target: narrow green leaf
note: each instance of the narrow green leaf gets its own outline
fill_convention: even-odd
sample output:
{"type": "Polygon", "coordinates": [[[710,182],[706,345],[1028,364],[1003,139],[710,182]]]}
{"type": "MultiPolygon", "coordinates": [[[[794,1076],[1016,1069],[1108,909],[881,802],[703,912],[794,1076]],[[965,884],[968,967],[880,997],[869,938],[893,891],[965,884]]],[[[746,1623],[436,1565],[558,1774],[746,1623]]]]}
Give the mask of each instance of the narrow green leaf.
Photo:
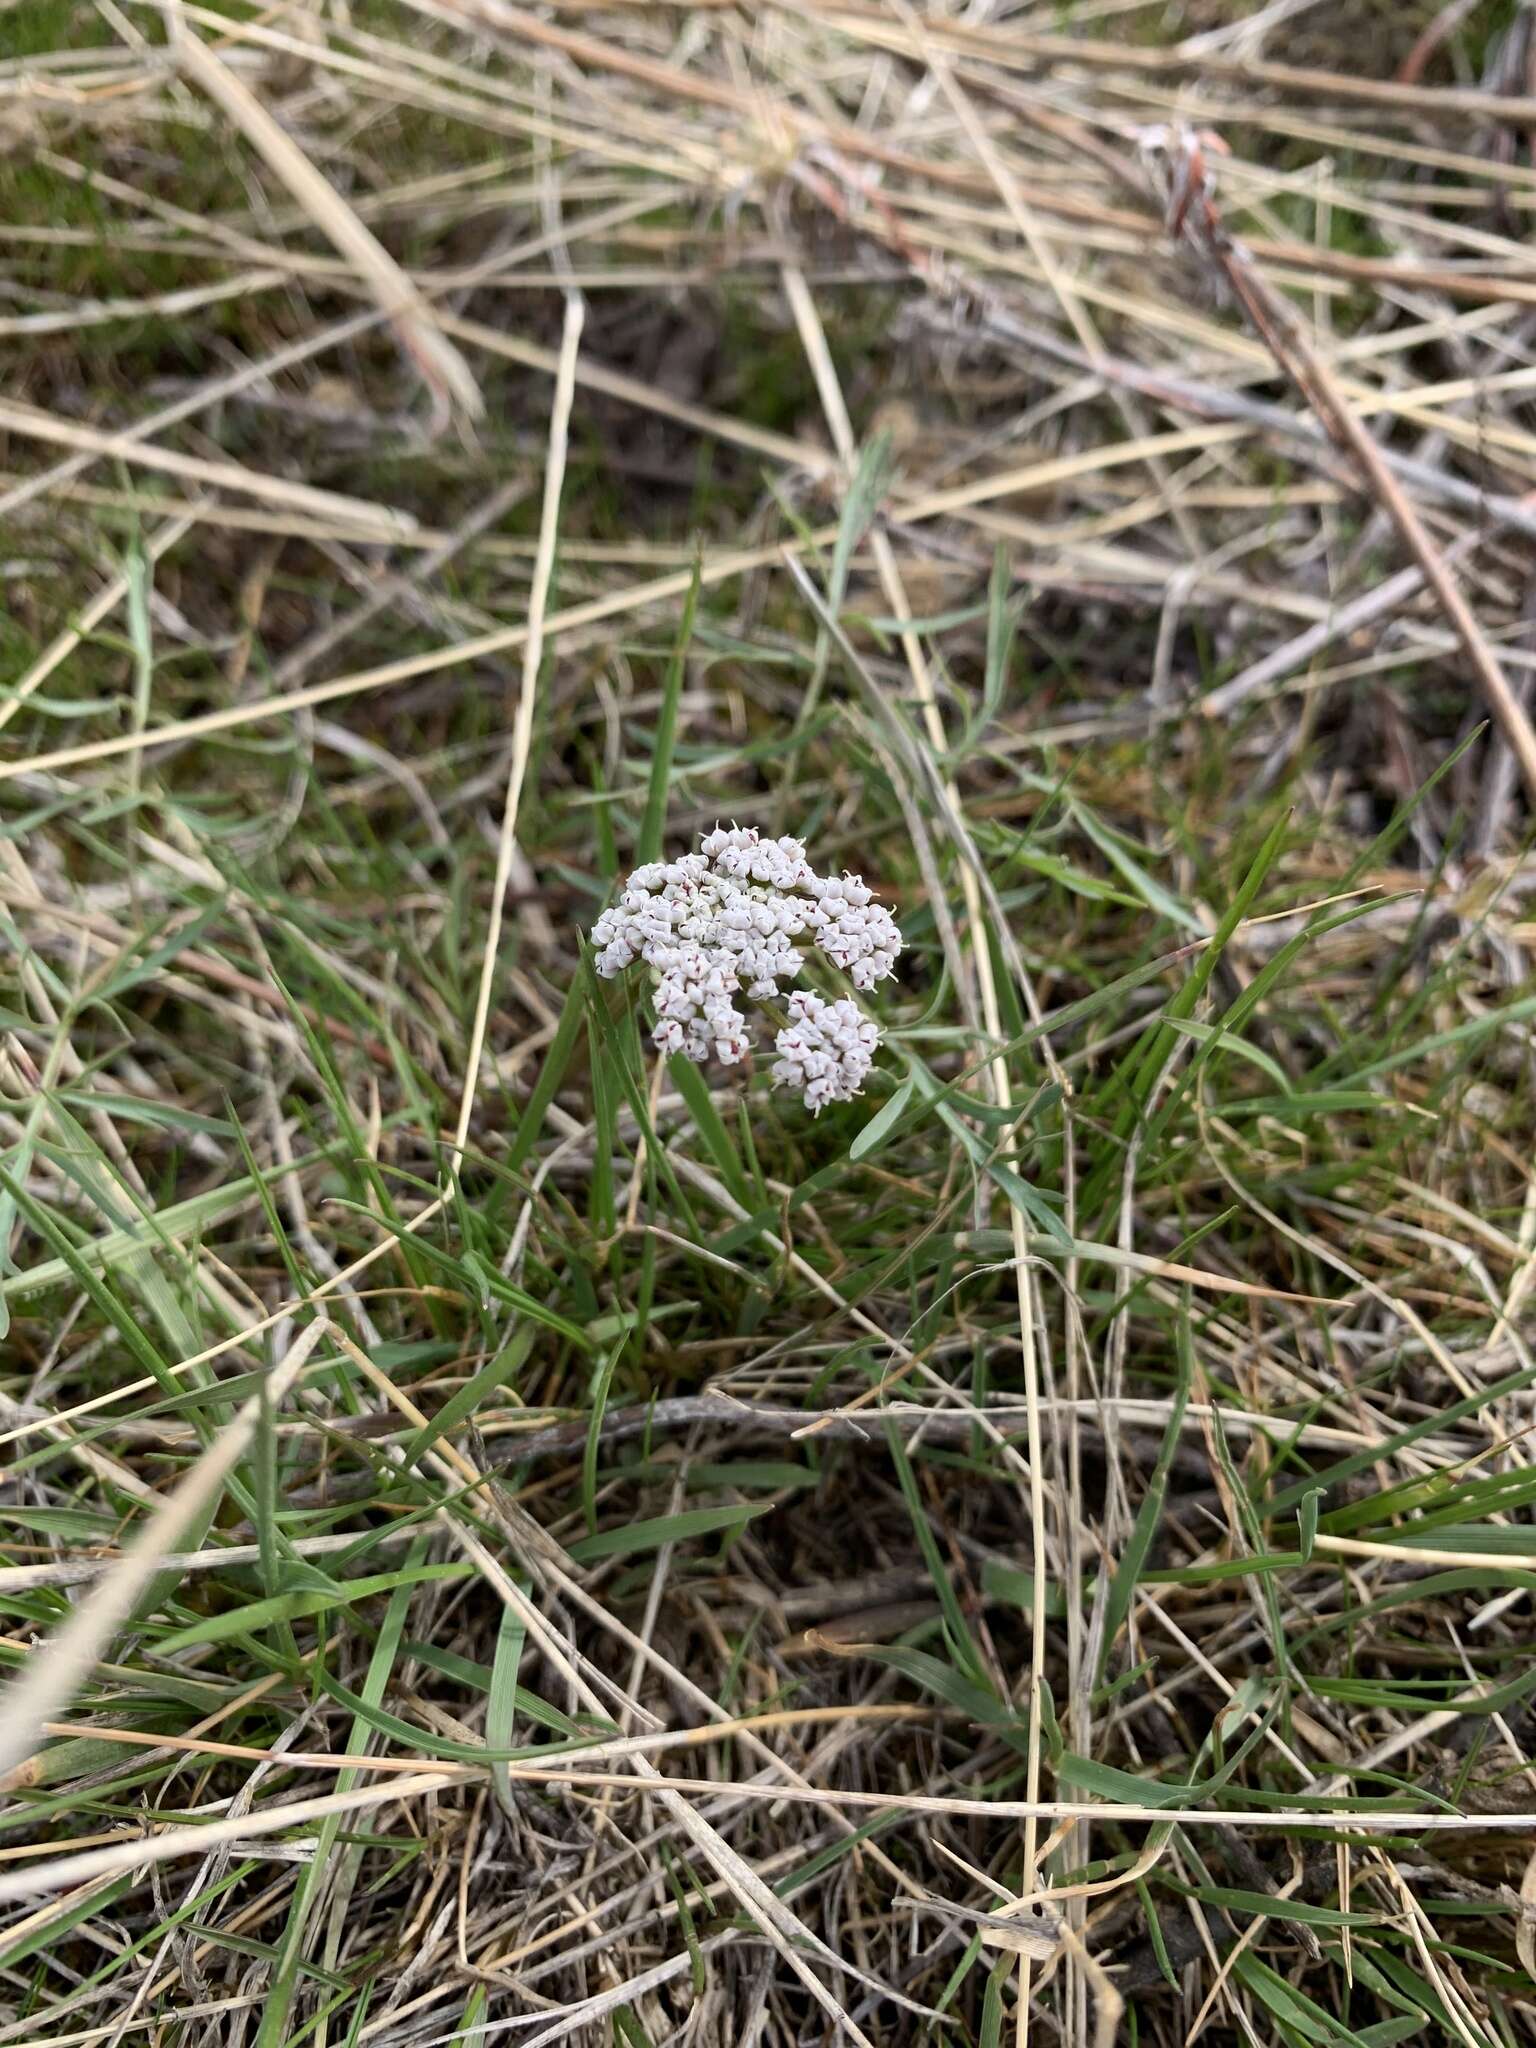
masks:
{"type": "Polygon", "coordinates": [[[859,1161],[877,1151],[900,1120],[914,1092],[915,1083],[909,1077],[875,1113],[856,1134],[849,1148],[850,1160],[859,1161]]]}
{"type": "Polygon", "coordinates": [[[986,1983],[978,2042],[978,2048],[1001,2048],[1004,2017],[1003,1990],[1015,1971],[1016,1958],[1006,1953],[990,1969],[986,1983]]]}
{"type": "MultiPolygon", "coordinates": [[[[139,1319],[122,1299],[100,1279],[88,1256],[73,1244],[52,1215],[0,1165],[0,1184],[17,1211],[56,1253],[61,1274],[73,1277],[106,1322],[117,1330],[119,1337],[140,1366],[168,1392],[180,1391],[168,1364],[141,1329],[139,1319]]],[[[140,1258],[145,1254],[142,1240],[138,1247],[140,1258]]]]}
{"type": "Polygon", "coordinates": [[[43,1916],[29,1913],[23,1923],[24,1928],[42,1917],[42,1926],[31,1925],[30,1932],[23,1932],[10,1939],[0,1937],[0,1969],[12,1970],[40,1949],[58,1944],[81,1922],[100,1913],[107,1913],[135,1882],[133,1873],[112,1881],[104,1890],[86,1886],[84,1895],[73,1902],[65,1901],[58,1910],[43,1916]]]}
{"type": "Polygon", "coordinates": [[[488,1993],[483,1984],[476,1984],[471,1989],[461,2013],[457,2038],[461,2048],[484,2048],[487,2037],[483,2023],[487,2016],[489,2000],[488,1993]]]}
{"type": "MultiPolygon", "coordinates": [[[[177,926],[172,935],[161,944],[135,957],[131,955],[118,970],[91,991],[91,1000],[102,1003],[110,1003],[160,975],[184,952],[196,946],[227,915],[227,899],[221,896],[193,918],[177,926]]],[[[144,934],[140,944],[153,937],[155,931],[165,931],[167,921],[163,920],[144,934]]]]}
{"type": "Polygon", "coordinates": [[[1160,1973],[1176,1994],[1181,1994],[1180,1980],[1173,1967],[1161,1923],[1161,1919],[1144,1878],[1136,1877],[1135,1885],[1160,1973]]]}
{"type": "Polygon", "coordinates": [[[1383,1924],[1381,1915],[1352,1913],[1295,1899],[1282,1899],[1272,1894],[1214,1885],[1201,1885],[1191,1888],[1190,1894],[1201,1902],[1248,1913],[1260,1917],[1313,1926],[1334,1927],[1368,1927],[1383,1924]]]}
{"type": "MultiPolygon", "coordinates": [[[[313,1861],[301,1869],[262,2011],[256,2048],[277,2048],[287,2037],[288,2020],[305,1954],[305,1933],[322,1889],[328,1890],[338,1911],[331,1925],[339,1938],[341,1919],[361,1862],[362,1848],[349,1843],[336,1869],[331,1855],[343,1822],[339,1814],[322,1817],[315,1832],[313,1861]]],[[[399,1649],[414,1588],[403,1582],[393,1592],[368,1665],[360,1707],[376,1704],[385,1694],[399,1649]]],[[[361,1755],[367,1746],[370,1730],[366,1720],[355,1713],[347,1741],[347,1755],[361,1755]]],[[[354,2048],[370,2002],[367,1984],[355,2007],[348,2042],[354,2048]]],[[[407,1571],[420,1567],[426,1547],[425,1538],[414,1540],[406,1562],[407,1571]]],[[[352,1790],[357,1782],[357,1772],[347,1769],[336,1776],[335,1789],[340,1793],[352,1790]]],[[[326,1960],[333,1965],[337,1959],[336,1949],[328,1946],[326,1960]]]]}
{"type": "Polygon", "coordinates": [[[673,1054],[668,1061],[668,1076],[683,1098],[700,1137],[729,1192],[747,1210],[757,1206],[755,1196],[731,1136],[714,1105],[708,1085],[699,1066],[681,1055],[673,1054]]]}
{"type": "Polygon", "coordinates": [[[1458,1423],[1489,1408],[1509,1394],[1519,1392],[1536,1382],[1536,1364],[1516,1371],[1445,1408],[1434,1410],[1402,1429],[1279,1492],[1266,1503],[1269,1514],[1280,1515],[1296,1509],[1307,1490],[1319,1488],[1326,1492],[1362,1471],[1391,1460],[1424,1437],[1447,1431],[1458,1423]]]}
{"type": "MultiPolygon", "coordinates": [[[[514,1746],[506,1750],[493,1750],[488,1744],[465,1743],[413,1724],[373,1702],[363,1700],[323,1670],[317,1674],[321,1690],[350,1710],[376,1732],[405,1747],[407,1752],[450,1761],[483,1764],[524,1760],[536,1751],[533,1745],[514,1746]]],[[[519,1687],[515,1700],[516,1708],[539,1725],[549,1726],[573,1744],[592,1740],[592,1735],[540,1701],[542,1719],[529,1710],[529,1695],[519,1687]]]]}
{"type": "Polygon", "coordinates": [[[581,1496],[583,1515],[590,1536],[597,1533],[597,1474],[603,1422],[615,1369],[624,1347],[619,1344],[614,1346],[600,1359],[592,1384],[587,1435],[582,1458],[581,1496]]]}
{"type": "Polygon", "coordinates": [[[1007,604],[1012,581],[1012,565],[1000,541],[995,550],[987,597],[987,637],[982,700],[979,714],[968,737],[974,741],[983,737],[1001,709],[1008,680],[1017,623],[1017,612],[1007,604]]]}
{"type": "Polygon", "coordinates": [[[1318,2048],[1338,2048],[1348,2037],[1345,2031],[1321,2008],[1249,1952],[1243,1952],[1235,1960],[1234,1973],[1273,2015],[1307,2042],[1318,2044],[1318,2048]]]}
{"type": "Polygon", "coordinates": [[[568,1546],[569,1555],[578,1562],[591,1562],[600,1558],[653,1550],[670,1543],[737,1528],[772,1510],[773,1502],[687,1510],[674,1515],[617,1526],[580,1539],[568,1546]]]}
{"type": "Polygon", "coordinates": [[[692,638],[700,590],[701,568],[696,560],[673,654],[665,674],[654,739],[647,798],[636,846],[636,865],[655,862],[661,855],[670,796],[679,704],[686,671],[687,654],[692,638]]]}
{"type": "Polygon", "coordinates": [[[1531,995],[1490,1010],[1457,1026],[1428,1035],[1406,1048],[1357,1068],[1342,1085],[1358,1085],[1368,1079],[1378,1078],[1406,1067],[1418,1065],[1436,1053],[1472,1047],[1494,1033],[1506,1031],[1536,1015],[1536,995],[1531,995]]]}
{"type": "Polygon", "coordinates": [[[984,1666],[972,1637],[927,1516],[907,1449],[895,1424],[887,1420],[885,1427],[887,1444],[916,1538],[944,1614],[945,1626],[953,1655],[964,1662],[968,1682],[977,1690],[982,1686],[984,1666]]]}
{"type": "MultiPolygon", "coordinates": [[[[826,606],[833,619],[842,614],[850,571],[857,551],[876,517],[887,490],[892,469],[890,436],[877,433],[861,450],[845,495],[827,578],[826,606]]],[[[802,736],[819,703],[832,648],[832,637],[825,624],[818,625],[816,648],[811,674],[796,719],[796,731],[802,736]]],[[[791,770],[786,764],[786,780],[791,770]]]]}
{"type": "Polygon", "coordinates": [[[417,1463],[427,1450],[470,1418],[488,1397],[515,1378],[531,1351],[536,1334],[536,1325],[524,1324],[513,1335],[507,1345],[445,1403],[437,1413],[408,1443],[404,1452],[404,1462],[407,1468],[417,1463]]]}
{"type": "Polygon", "coordinates": [[[1102,1645],[1097,1680],[1102,1683],[1116,1638],[1129,1615],[1137,1586],[1160,1521],[1171,1471],[1193,1380],[1193,1352],[1190,1329],[1191,1307],[1187,1289],[1180,1304],[1176,1336],[1177,1376],[1172,1405],[1153,1470],[1150,1475],[1124,1552],[1117,1565],[1106,1596],[1102,1645]]]}
{"type": "MultiPolygon", "coordinates": [[[[525,1624],[515,1609],[504,1606],[501,1614],[488,1693],[485,1725],[487,1745],[492,1748],[505,1749],[512,1747],[518,1690],[517,1681],[526,1634],[525,1624]]],[[[491,1766],[492,1779],[503,1810],[510,1815],[515,1811],[510,1777],[504,1761],[491,1766]]]]}
{"type": "MultiPolygon", "coordinates": [[[[0,1286],[0,1293],[13,1300],[41,1293],[79,1274],[79,1270],[107,1271],[143,1253],[147,1241],[142,1229],[134,1225],[108,1231],[71,1249],[68,1259],[64,1255],[36,1264],[24,1272],[9,1275],[0,1286]]],[[[251,1199],[254,1189],[251,1178],[242,1176],[213,1189],[154,1211],[154,1224],[158,1239],[167,1243],[191,1237],[243,1208],[251,1199]]],[[[259,1177],[269,1186],[290,1172],[300,1174],[338,1158],[346,1149],[340,1141],[296,1158],[291,1165],[276,1165],[259,1177]]]]}
{"type": "Polygon", "coordinates": [[[579,981],[573,979],[555,1033],[501,1165],[506,1173],[515,1173],[538,1140],[551,1104],[564,1076],[581,1030],[584,1014],[583,990],[579,981]]]}
{"type": "Polygon", "coordinates": [[[233,1134],[230,1120],[199,1114],[175,1104],[162,1103],[115,1092],[94,1092],[71,1088],[60,1088],[54,1098],[80,1112],[104,1114],[117,1123],[136,1124],[155,1129],[228,1138],[233,1134]]]}
{"type": "Polygon", "coordinates": [[[350,1581],[327,1591],[319,1589],[284,1593],[244,1604],[176,1631],[161,1639],[156,1646],[161,1655],[170,1655],[199,1644],[226,1641],[239,1635],[254,1634],[275,1623],[322,1614],[406,1585],[473,1576],[474,1566],[465,1562],[423,1565],[350,1581]]]}
{"type": "Polygon", "coordinates": [[[677,1906],[680,1929],[691,1959],[691,1979],[694,1997],[702,1997],[706,1984],[706,1963],[698,1938],[696,1925],[687,1891],[677,1875],[676,1858],[667,1844],[663,1841],[659,1846],[668,1883],[677,1906]]]}
{"type": "Polygon", "coordinates": [[[1304,1494],[1298,1508],[1299,1538],[1299,1552],[1303,1563],[1310,1563],[1314,1552],[1318,1524],[1319,1504],[1323,1496],[1323,1488],[1311,1488],[1304,1494]]]}
{"type": "Polygon", "coordinates": [[[1138,898],[1152,911],[1178,928],[1204,936],[1205,926],[1190,909],[1152,877],[1134,856],[1118,834],[1112,831],[1085,805],[1069,798],[1067,808],[1073,819],[1116,869],[1138,898]]]}

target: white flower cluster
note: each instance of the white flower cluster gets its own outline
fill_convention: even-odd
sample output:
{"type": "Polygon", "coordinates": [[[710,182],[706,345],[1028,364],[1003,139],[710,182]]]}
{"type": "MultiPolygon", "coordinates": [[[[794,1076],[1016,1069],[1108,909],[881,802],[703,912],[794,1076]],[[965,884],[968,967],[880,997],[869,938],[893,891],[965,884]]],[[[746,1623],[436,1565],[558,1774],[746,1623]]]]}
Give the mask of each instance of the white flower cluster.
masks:
{"type": "Polygon", "coordinates": [[[776,1035],[777,1059],[772,1070],[773,1078],[801,1092],[807,1107],[816,1114],[829,1102],[853,1099],[859,1092],[879,1041],[877,1028],[849,998],[828,1002],[813,993],[798,990],[789,997],[790,1024],[776,1035]]]}
{"type": "MultiPolygon", "coordinates": [[[[701,1063],[712,1057],[735,1064],[749,1048],[747,1020],[732,998],[744,988],[750,999],[771,998],[802,970],[796,939],[808,938],[862,990],[891,974],[902,942],[895,923],[858,876],[818,877],[796,838],[763,839],[754,828],[717,828],[702,839],[700,851],[672,862],[643,865],[631,875],[618,902],[602,913],[592,930],[597,971],[610,978],[643,959],[657,975],[655,1044],[701,1063]]],[[[799,991],[790,998],[791,1024],[778,1034],[774,1078],[799,1087],[812,1110],[857,1094],[878,1042],[878,1032],[848,999],[830,1003],[799,991]]]]}

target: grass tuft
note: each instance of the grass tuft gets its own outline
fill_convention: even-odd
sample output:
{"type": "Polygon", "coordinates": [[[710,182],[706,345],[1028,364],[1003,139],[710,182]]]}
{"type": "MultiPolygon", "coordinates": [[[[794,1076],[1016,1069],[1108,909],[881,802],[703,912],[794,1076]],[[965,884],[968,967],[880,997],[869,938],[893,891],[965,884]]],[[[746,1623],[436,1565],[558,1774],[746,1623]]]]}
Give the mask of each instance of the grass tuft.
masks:
{"type": "Polygon", "coordinates": [[[0,240],[5,618],[0,634],[0,2048],[427,2048],[430,2043],[1176,2043],[1515,2048],[1533,2025],[1536,1153],[1528,630],[1530,9],[1087,4],[1063,10],[367,3],[314,15],[181,3],[0,8],[0,240]],[[864,1097],[810,1119],[763,1072],[657,1059],[641,984],[597,979],[585,934],[631,867],[691,846],[718,819],[803,837],[820,871],[861,871],[903,926],[901,975],[874,997],[887,1041],[864,1097]]]}

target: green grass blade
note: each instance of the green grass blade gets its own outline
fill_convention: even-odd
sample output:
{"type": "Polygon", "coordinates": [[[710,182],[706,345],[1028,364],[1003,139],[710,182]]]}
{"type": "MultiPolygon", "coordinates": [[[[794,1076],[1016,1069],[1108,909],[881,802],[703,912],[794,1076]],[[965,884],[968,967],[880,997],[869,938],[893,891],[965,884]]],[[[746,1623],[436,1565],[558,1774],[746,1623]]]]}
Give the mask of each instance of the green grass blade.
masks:
{"type": "Polygon", "coordinates": [[[1118,1633],[1129,1616],[1135,1593],[1161,1519],[1169,1478],[1181,1435],[1184,1414],[1193,1383],[1194,1357],[1190,1329],[1191,1307],[1186,1290],[1176,1325],[1177,1374],[1169,1418],[1124,1552],[1118,1563],[1105,1598],[1102,1644],[1096,1683],[1103,1682],[1118,1633]]]}

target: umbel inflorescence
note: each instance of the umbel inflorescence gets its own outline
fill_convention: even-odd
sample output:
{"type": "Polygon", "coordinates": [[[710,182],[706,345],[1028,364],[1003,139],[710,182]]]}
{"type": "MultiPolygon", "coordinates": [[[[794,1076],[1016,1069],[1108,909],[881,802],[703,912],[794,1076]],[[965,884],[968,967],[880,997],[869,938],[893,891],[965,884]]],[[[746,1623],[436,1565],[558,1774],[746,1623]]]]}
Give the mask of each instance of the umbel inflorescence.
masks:
{"type": "MultiPolygon", "coordinates": [[[[601,914],[592,931],[598,973],[611,978],[641,959],[654,971],[655,1045],[702,1063],[713,1057],[729,1065],[742,1059],[750,1046],[748,1019],[733,999],[743,991],[750,1000],[771,999],[802,972],[805,957],[796,941],[808,941],[863,990],[891,974],[902,940],[893,919],[858,876],[819,877],[807,861],[803,844],[794,838],[764,839],[754,828],[715,828],[692,855],[642,866],[629,877],[619,901],[601,914]]],[[[830,1001],[801,988],[788,996],[789,1023],[776,1033],[773,1080],[798,1090],[811,1111],[858,1094],[880,1039],[878,1029],[848,997],[830,1001]]]]}

